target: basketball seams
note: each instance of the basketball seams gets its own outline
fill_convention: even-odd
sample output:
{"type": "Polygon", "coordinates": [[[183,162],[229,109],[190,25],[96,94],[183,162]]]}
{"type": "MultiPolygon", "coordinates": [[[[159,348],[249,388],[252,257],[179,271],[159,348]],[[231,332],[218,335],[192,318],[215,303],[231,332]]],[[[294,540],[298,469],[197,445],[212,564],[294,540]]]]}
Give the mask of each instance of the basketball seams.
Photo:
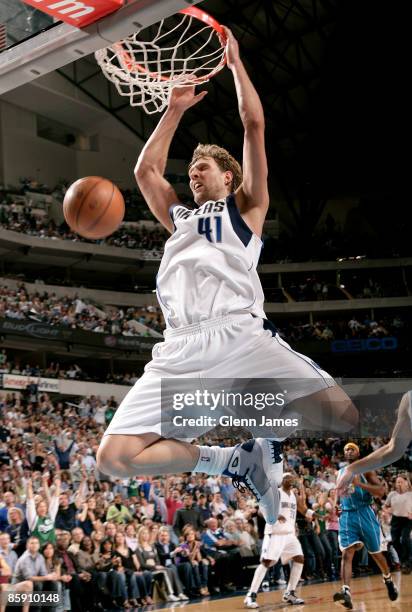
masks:
{"type": "Polygon", "coordinates": [[[89,227],[88,225],[85,229],[86,232],[92,231],[101,220],[106,213],[112,202],[115,188],[115,186],[112,182],[112,189],[111,194],[105,207],[98,217],[97,216],[89,227]]]}
{"type": "Polygon", "coordinates": [[[76,212],[76,214],[75,223],[78,228],[79,224],[79,220],[80,214],[85,203],[87,199],[90,194],[96,187],[98,185],[103,181],[106,180],[100,177],[99,177],[94,184],[84,195],[82,199],[76,212]]]}
{"type": "Polygon", "coordinates": [[[93,176],[80,179],[73,184],[74,189],[69,189],[65,196],[63,204],[63,210],[66,221],[73,230],[84,237],[95,240],[106,237],[115,231],[119,226],[124,216],[125,208],[124,200],[120,191],[112,181],[100,176],[93,176]]]}

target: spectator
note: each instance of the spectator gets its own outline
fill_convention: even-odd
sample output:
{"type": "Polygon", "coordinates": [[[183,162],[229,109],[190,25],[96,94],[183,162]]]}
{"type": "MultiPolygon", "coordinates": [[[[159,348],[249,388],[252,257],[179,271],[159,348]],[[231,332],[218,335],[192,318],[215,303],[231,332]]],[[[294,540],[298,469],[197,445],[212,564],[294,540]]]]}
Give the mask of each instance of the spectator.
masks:
{"type": "Polygon", "coordinates": [[[46,569],[50,573],[56,573],[57,577],[57,581],[56,585],[60,603],[57,607],[58,612],[65,610],[71,609],[70,593],[66,586],[71,580],[71,576],[66,574],[67,575],[61,575],[61,564],[56,554],[55,547],[53,543],[49,541],[42,547],[42,554],[45,560],[46,569]]]}
{"type": "Polygon", "coordinates": [[[178,552],[179,566],[185,561],[190,564],[192,572],[195,594],[199,593],[203,596],[207,596],[210,594],[208,588],[209,567],[210,563],[214,563],[213,559],[209,559],[203,554],[201,542],[196,539],[196,534],[193,528],[189,526],[184,529],[183,533],[184,541],[178,548],[178,552]]]}
{"type": "Polygon", "coordinates": [[[171,477],[167,477],[165,485],[165,501],[167,509],[167,525],[173,525],[175,516],[177,510],[183,507],[183,505],[179,491],[176,488],[171,491],[170,486],[171,481],[171,477]]]}
{"type": "Polygon", "coordinates": [[[166,588],[166,600],[172,602],[180,600],[174,593],[174,583],[175,575],[171,569],[161,565],[155,545],[150,544],[150,532],[148,528],[144,526],[141,526],[138,532],[138,537],[139,545],[137,550],[137,554],[140,566],[143,570],[151,571],[156,581],[163,580],[166,588]]]}
{"type": "MultiPolygon", "coordinates": [[[[75,443],[74,438],[68,445],[66,444],[63,446],[58,445],[55,439],[54,442],[55,451],[58,461],[60,470],[68,470],[70,467],[70,455],[75,443]]],[[[64,435],[65,431],[62,432],[64,435]]]]}
{"type": "Polygon", "coordinates": [[[47,570],[45,560],[40,551],[40,543],[38,537],[34,536],[30,536],[27,541],[27,549],[18,560],[15,567],[12,580],[15,585],[29,580],[33,585],[34,591],[50,590],[51,591],[58,592],[58,576],[55,571],[49,572],[47,570]],[[47,582],[47,590],[45,587],[47,582]]]}
{"type": "Polygon", "coordinates": [[[389,510],[392,514],[391,527],[391,534],[392,542],[398,554],[401,564],[403,574],[410,574],[412,570],[411,565],[411,543],[412,521],[412,488],[408,477],[404,475],[398,475],[395,482],[395,491],[390,492],[385,503],[385,509],[389,510]]]}
{"type": "Polygon", "coordinates": [[[114,606],[120,605],[120,607],[129,607],[125,573],[119,556],[115,554],[112,539],[106,538],[102,540],[99,553],[95,557],[95,564],[96,568],[105,578],[104,582],[112,597],[114,606]]]}
{"type": "Polygon", "coordinates": [[[121,494],[117,494],[114,498],[113,503],[109,507],[107,511],[106,518],[107,521],[112,521],[118,524],[123,524],[127,522],[133,520],[129,510],[122,502],[122,498],[121,494]]]}
{"type": "Polygon", "coordinates": [[[179,509],[176,511],[174,520],[173,527],[177,535],[180,535],[184,526],[190,524],[197,531],[202,529],[203,523],[201,515],[198,509],[194,506],[193,501],[193,495],[187,492],[183,497],[184,507],[179,509]]]}
{"type": "Polygon", "coordinates": [[[60,493],[60,499],[59,508],[56,516],[55,527],[64,531],[71,531],[76,525],[76,515],[78,510],[81,509],[84,499],[84,494],[86,483],[84,476],[79,488],[74,498],[74,502],[70,502],[70,499],[68,493],[60,493]]]}
{"type": "Polygon", "coordinates": [[[231,555],[231,551],[235,548],[233,541],[225,537],[222,529],[218,526],[218,522],[216,518],[212,517],[206,523],[207,527],[206,531],[203,531],[201,535],[203,546],[203,551],[213,566],[215,578],[215,588],[219,591],[229,591],[234,590],[233,584],[236,574],[240,567],[238,551],[231,555]]]}
{"type": "Polygon", "coordinates": [[[215,516],[221,514],[226,513],[228,509],[227,505],[223,502],[222,496],[220,492],[216,492],[213,497],[213,499],[211,503],[210,504],[210,509],[211,511],[213,516],[215,516]]]}
{"type": "Polygon", "coordinates": [[[136,554],[131,551],[128,547],[123,533],[117,532],[114,539],[114,554],[120,559],[126,578],[129,602],[133,607],[137,605],[145,605],[152,602],[150,595],[152,582],[152,576],[151,572],[147,570],[141,571],[140,564],[136,554]]]}
{"type": "Polygon", "coordinates": [[[4,506],[0,510],[0,532],[5,530],[8,525],[8,513],[9,509],[16,506],[16,501],[15,496],[11,491],[6,491],[3,495],[3,500],[4,506]]]}
{"type": "Polygon", "coordinates": [[[338,538],[339,526],[339,519],[338,514],[336,490],[333,489],[329,491],[325,506],[326,513],[325,518],[326,536],[329,542],[331,549],[332,561],[335,574],[339,575],[340,569],[340,559],[338,538]]]}
{"type": "Polygon", "coordinates": [[[75,527],[71,532],[71,543],[68,548],[68,552],[72,554],[72,555],[76,555],[80,549],[80,545],[84,537],[84,533],[83,529],[79,527],[75,527]]]}
{"type": "Polygon", "coordinates": [[[56,543],[55,524],[55,520],[58,510],[59,505],[60,483],[60,477],[56,475],[54,480],[55,490],[53,496],[50,496],[47,482],[49,477],[49,472],[43,472],[42,479],[43,489],[46,498],[49,502],[42,499],[35,503],[33,491],[33,484],[30,478],[27,483],[27,501],[26,516],[31,535],[37,536],[41,547],[47,542],[56,543]]]}
{"type": "Polygon", "coordinates": [[[160,563],[167,568],[173,573],[173,583],[175,586],[175,594],[179,599],[184,601],[189,599],[182,591],[190,592],[192,585],[191,567],[188,560],[183,560],[176,565],[176,556],[180,551],[182,547],[176,547],[170,540],[170,533],[168,527],[164,526],[159,529],[157,541],[155,544],[160,563]]]}
{"type": "Polygon", "coordinates": [[[83,502],[81,506],[81,510],[77,513],[76,518],[78,525],[82,530],[85,535],[91,535],[94,528],[97,523],[97,515],[96,510],[97,508],[96,499],[92,494],[87,500],[83,502]]]}
{"type": "Polygon", "coordinates": [[[205,494],[203,493],[202,492],[199,496],[198,501],[197,508],[200,514],[203,524],[205,524],[208,519],[211,518],[212,514],[208,503],[207,502],[207,498],[205,494]]]}
{"type": "Polygon", "coordinates": [[[20,557],[26,549],[26,542],[29,535],[29,528],[21,508],[14,506],[8,509],[8,525],[5,531],[9,534],[11,543],[15,552],[20,557]]]}
{"type": "Polygon", "coordinates": [[[65,583],[68,587],[70,591],[70,598],[72,610],[86,611],[93,607],[94,592],[91,574],[85,570],[77,571],[74,555],[68,552],[71,536],[69,532],[63,531],[57,534],[57,548],[56,550],[61,570],[61,575],[66,576],[65,583]]]}
{"type": "Polygon", "coordinates": [[[0,533],[0,555],[4,561],[5,561],[12,574],[18,559],[18,556],[13,548],[13,546],[10,541],[10,537],[8,533],[0,533]]]}

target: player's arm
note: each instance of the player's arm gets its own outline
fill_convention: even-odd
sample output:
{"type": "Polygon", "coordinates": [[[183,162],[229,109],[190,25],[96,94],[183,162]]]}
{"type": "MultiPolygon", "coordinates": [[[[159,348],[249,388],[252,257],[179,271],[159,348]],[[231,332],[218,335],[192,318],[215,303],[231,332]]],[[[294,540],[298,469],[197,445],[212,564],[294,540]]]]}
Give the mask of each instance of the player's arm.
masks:
{"type": "Polygon", "coordinates": [[[398,416],[390,441],[385,445],[366,456],[352,463],[343,470],[339,476],[337,482],[337,491],[339,495],[343,494],[351,482],[354,476],[362,473],[389,465],[395,462],[401,458],[405,452],[412,438],[412,434],[411,421],[409,413],[409,392],[402,397],[398,411],[398,416]]]}
{"type": "Polygon", "coordinates": [[[140,153],[135,169],[135,177],[140,190],[154,216],[171,232],[173,231],[173,224],[169,214],[169,207],[177,201],[177,194],[169,182],[164,177],[170,145],[180,121],[185,111],[203,98],[207,92],[203,91],[196,95],[194,86],[178,88],[173,88],[168,107],[154,131],[140,153]]]}
{"type": "Polygon", "coordinates": [[[227,66],[232,71],[237,95],[240,116],[244,129],[243,162],[243,181],[241,185],[236,191],[235,195],[236,203],[242,216],[247,224],[260,237],[269,204],[269,197],[267,181],[268,177],[268,171],[264,136],[265,124],[263,108],[257,92],[252,83],[240,58],[238,44],[232,33],[228,28],[224,28],[227,39],[227,66]]]}
{"type": "Polygon", "coordinates": [[[373,497],[380,498],[384,496],[385,492],[385,487],[381,480],[377,476],[376,472],[366,472],[364,475],[368,483],[361,482],[356,475],[352,483],[356,486],[370,493],[373,497]]]}

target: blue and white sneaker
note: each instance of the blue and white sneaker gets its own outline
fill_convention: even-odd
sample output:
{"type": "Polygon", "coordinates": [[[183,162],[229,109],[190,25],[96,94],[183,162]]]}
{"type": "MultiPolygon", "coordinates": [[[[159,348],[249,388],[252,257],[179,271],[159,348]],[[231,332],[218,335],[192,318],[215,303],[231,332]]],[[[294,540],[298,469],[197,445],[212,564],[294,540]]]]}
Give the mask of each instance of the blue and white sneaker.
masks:
{"type": "Polygon", "coordinates": [[[223,474],[231,477],[233,484],[241,492],[247,490],[251,492],[258,502],[265,521],[269,524],[274,524],[277,520],[279,508],[279,494],[278,487],[281,481],[281,476],[283,469],[279,443],[272,440],[258,438],[249,440],[245,443],[236,445],[227,467],[223,474]]]}

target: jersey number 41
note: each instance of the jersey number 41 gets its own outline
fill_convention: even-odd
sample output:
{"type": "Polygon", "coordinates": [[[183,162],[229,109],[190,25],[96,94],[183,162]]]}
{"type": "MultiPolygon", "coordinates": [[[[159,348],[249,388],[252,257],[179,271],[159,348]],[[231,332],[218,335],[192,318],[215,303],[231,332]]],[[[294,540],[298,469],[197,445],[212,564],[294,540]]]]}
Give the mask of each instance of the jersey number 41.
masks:
{"type": "Polygon", "coordinates": [[[221,216],[216,216],[212,218],[215,222],[215,231],[211,226],[211,217],[199,217],[198,224],[198,233],[205,236],[210,243],[214,242],[218,243],[222,242],[222,221],[221,216]]]}

